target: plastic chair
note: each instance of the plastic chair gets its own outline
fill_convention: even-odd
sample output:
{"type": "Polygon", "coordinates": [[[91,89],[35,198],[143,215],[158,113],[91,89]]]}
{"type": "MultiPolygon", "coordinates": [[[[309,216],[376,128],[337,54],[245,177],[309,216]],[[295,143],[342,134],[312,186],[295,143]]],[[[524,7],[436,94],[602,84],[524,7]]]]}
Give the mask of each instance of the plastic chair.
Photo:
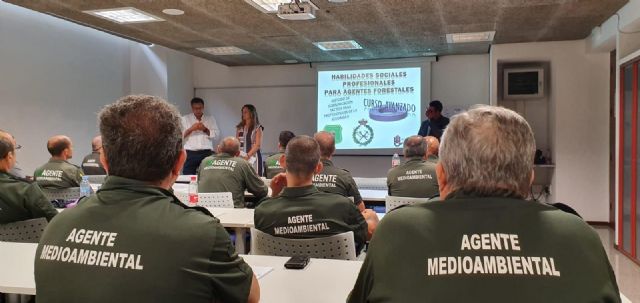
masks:
{"type": "Polygon", "coordinates": [[[421,202],[426,202],[430,199],[426,198],[420,198],[406,197],[390,196],[386,196],[385,201],[385,208],[387,213],[394,209],[404,205],[412,205],[421,202]]]}
{"type": "Polygon", "coordinates": [[[14,222],[0,225],[0,241],[11,242],[34,243],[38,243],[39,240],[48,222],[47,222],[46,218],[36,218],[27,220],[14,222]]]}
{"type": "Polygon", "coordinates": [[[388,188],[386,182],[386,178],[369,178],[355,177],[354,180],[356,184],[359,189],[370,190],[388,190],[388,188]]]}
{"type": "Polygon", "coordinates": [[[75,200],[80,198],[80,187],[72,187],[74,188],[56,189],[50,189],[42,188],[43,192],[49,201],[60,200],[64,200],[66,201],[71,200],[75,200]]]}
{"type": "Polygon", "coordinates": [[[256,255],[288,256],[303,255],[315,258],[350,260],[356,260],[356,254],[354,236],[351,231],[331,236],[325,237],[305,239],[292,239],[273,236],[251,227],[251,254],[256,255]]]}

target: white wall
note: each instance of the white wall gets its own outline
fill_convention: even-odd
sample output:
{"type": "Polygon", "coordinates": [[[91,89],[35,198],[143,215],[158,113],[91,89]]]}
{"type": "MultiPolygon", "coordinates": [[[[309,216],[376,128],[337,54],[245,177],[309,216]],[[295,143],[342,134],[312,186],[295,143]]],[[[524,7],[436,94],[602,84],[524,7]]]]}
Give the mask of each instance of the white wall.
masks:
{"type": "Polygon", "coordinates": [[[571,41],[493,45],[491,52],[491,104],[497,104],[497,74],[496,70],[498,61],[550,61],[550,110],[551,145],[554,161],[556,165],[553,177],[552,192],[556,201],[572,205],[587,221],[609,221],[609,166],[608,162],[609,148],[608,112],[609,108],[609,55],[605,53],[588,54],[585,40],[571,41]]]}
{"type": "Polygon", "coordinates": [[[489,54],[482,55],[466,55],[444,56],[439,58],[437,62],[432,62],[432,72],[431,83],[432,99],[436,99],[442,101],[445,107],[467,107],[474,104],[489,104],[489,81],[490,77],[489,68],[489,54]]]}
{"type": "Polygon", "coordinates": [[[104,106],[129,93],[157,95],[174,102],[183,110],[193,94],[191,56],[158,46],[152,48],[92,29],[0,1],[0,129],[5,129],[12,133],[23,147],[18,153],[19,164],[25,173],[31,175],[36,167],[47,161],[50,156],[46,150],[46,140],[51,136],[59,134],[68,135],[74,143],[74,157],[70,162],[78,164],[91,150],[90,141],[98,132],[96,114],[104,106]]]}

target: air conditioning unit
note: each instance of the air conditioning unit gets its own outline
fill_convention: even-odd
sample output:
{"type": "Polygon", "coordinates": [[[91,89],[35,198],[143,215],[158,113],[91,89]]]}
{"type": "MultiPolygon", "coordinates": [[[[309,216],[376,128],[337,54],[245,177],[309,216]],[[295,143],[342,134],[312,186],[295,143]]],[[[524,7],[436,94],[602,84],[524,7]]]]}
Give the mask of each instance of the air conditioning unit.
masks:
{"type": "Polygon", "coordinates": [[[278,11],[277,16],[282,19],[289,20],[308,20],[315,19],[315,12],[318,8],[314,4],[310,2],[297,2],[293,1],[290,3],[286,3],[278,5],[278,11]]]}

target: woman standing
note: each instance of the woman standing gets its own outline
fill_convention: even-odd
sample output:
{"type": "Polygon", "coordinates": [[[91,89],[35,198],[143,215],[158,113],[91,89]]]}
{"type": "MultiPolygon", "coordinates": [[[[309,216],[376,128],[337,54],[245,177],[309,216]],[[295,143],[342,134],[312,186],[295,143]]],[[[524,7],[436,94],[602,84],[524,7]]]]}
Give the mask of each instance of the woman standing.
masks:
{"type": "Polygon", "coordinates": [[[260,124],[256,108],[252,104],[247,104],[242,107],[242,118],[240,122],[237,126],[236,136],[239,140],[241,145],[241,156],[245,159],[255,168],[258,175],[263,176],[263,163],[260,149],[264,127],[260,124]]]}

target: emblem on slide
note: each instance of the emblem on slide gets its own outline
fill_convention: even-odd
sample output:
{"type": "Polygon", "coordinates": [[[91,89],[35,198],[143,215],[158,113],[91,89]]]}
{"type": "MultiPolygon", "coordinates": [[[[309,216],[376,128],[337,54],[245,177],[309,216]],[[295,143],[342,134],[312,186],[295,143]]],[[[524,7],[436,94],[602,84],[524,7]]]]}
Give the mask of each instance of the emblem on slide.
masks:
{"type": "Polygon", "coordinates": [[[407,117],[408,113],[405,109],[388,106],[380,106],[378,107],[374,107],[369,110],[369,117],[374,120],[378,121],[387,122],[398,121],[403,119],[407,117]]]}
{"type": "Polygon", "coordinates": [[[364,119],[360,119],[358,127],[354,128],[353,134],[353,138],[354,142],[361,146],[366,146],[372,142],[374,136],[374,132],[371,126],[367,125],[368,121],[364,119]]]}
{"type": "Polygon", "coordinates": [[[334,135],[335,144],[340,144],[342,141],[342,126],[340,125],[334,124],[336,125],[324,125],[326,126],[322,129],[325,131],[328,132],[335,134],[334,135]]]}
{"type": "Polygon", "coordinates": [[[401,139],[403,139],[398,135],[397,134],[394,138],[394,145],[395,147],[399,147],[403,144],[401,139]]]}

